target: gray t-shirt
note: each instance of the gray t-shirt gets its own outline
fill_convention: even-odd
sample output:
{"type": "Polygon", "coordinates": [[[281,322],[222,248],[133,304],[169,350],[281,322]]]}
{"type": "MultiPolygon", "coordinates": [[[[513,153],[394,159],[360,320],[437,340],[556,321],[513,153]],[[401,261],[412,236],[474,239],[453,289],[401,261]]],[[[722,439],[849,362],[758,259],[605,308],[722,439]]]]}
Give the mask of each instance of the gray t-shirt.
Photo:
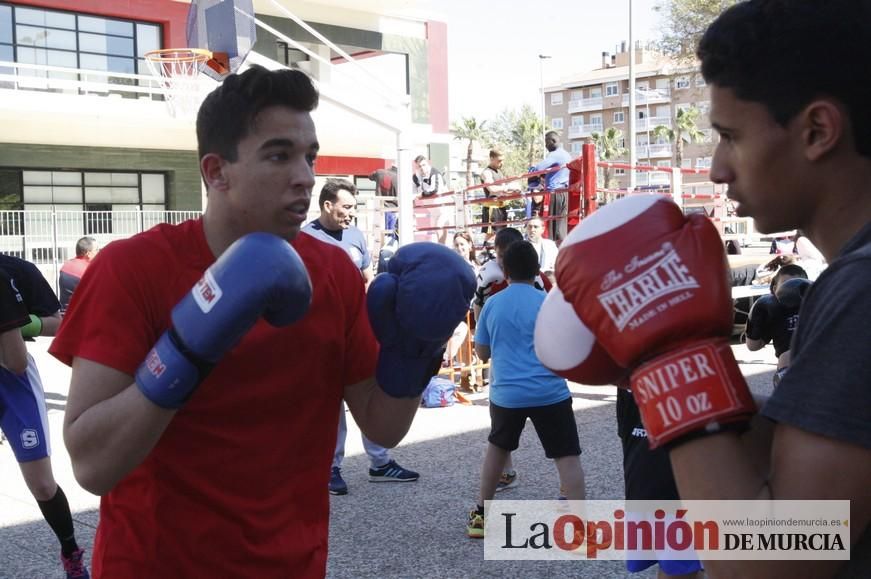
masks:
{"type": "Polygon", "coordinates": [[[352,226],[347,229],[334,231],[325,229],[318,220],[314,220],[303,227],[302,231],[311,235],[320,240],[330,243],[337,244],[345,249],[355,266],[362,271],[368,269],[371,263],[371,256],[368,249],[368,245],[364,234],[357,228],[352,226]]]}
{"type": "MultiPolygon", "coordinates": [[[[841,254],[818,278],[806,295],[801,308],[801,316],[793,338],[791,350],[791,365],[761,412],[769,418],[810,432],[871,449],[871,314],[871,301],[868,297],[868,289],[871,285],[871,223],[867,225],[846,244],[841,254]]],[[[852,559],[839,575],[845,577],[860,576],[871,577],[871,530],[867,529],[851,550],[852,559]]]]}

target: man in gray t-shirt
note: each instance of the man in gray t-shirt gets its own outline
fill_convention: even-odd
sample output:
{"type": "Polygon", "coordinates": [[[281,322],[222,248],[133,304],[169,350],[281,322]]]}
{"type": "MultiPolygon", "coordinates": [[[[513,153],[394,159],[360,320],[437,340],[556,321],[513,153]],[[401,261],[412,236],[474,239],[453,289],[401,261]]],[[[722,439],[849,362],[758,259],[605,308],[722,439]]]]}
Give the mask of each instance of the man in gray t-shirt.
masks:
{"type": "Polygon", "coordinates": [[[753,217],[757,230],[766,234],[801,228],[830,264],[806,294],[792,343],[790,367],[754,422],[773,431],[763,436],[765,428],[752,428],[748,433],[701,431],[672,445],[670,456],[680,496],[686,499],[735,499],[850,500],[850,561],[822,560],[820,554],[796,551],[794,557],[773,561],[704,561],[707,574],[714,577],[871,577],[871,348],[871,192],[871,119],[866,106],[871,100],[871,44],[854,40],[871,37],[871,2],[863,0],[749,0],[730,7],[709,26],[698,46],[702,74],[711,91],[710,123],[720,136],[710,171],[711,181],[726,184],[738,217],[753,217]]]}
{"type": "MultiPolygon", "coordinates": [[[[373,278],[372,261],[365,235],[353,223],[356,213],[356,199],[357,189],[351,182],[343,179],[329,179],[322,189],[319,198],[320,215],[317,219],[304,226],[302,231],[325,242],[337,244],[346,250],[350,258],[361,272],[367,286],[373,278]]],[[[404,468],[391,458],[388,450],[361,435],[364,448],[370,460],[369,478],[370,482],[413,482],[419,478],[418,473],[404,468]]],[[[343,495],[348,493],[348,487],[341,474],[341,468],[344,456],[347,432],[346,413],[344,402],[340,406],[340,417],[336,446],[328,489],[331,494],[343,495]]]]}

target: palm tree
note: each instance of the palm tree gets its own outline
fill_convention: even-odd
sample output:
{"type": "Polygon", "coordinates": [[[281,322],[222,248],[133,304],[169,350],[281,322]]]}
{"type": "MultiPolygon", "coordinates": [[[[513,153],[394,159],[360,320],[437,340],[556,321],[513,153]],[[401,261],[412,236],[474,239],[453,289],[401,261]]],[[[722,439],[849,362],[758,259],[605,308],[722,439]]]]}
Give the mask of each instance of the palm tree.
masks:
{"type": "Polygon", "coordinates": [[[468,140],[466,164],[466,179],[467,187],[473,186],[472,171],[473,148],[475,142],[481,142],[487,138],[487,134],[485,128],[486,121],[479,121],[473,117],[463,117],[459,123],[455,123],[451,130],[456,140],[468,140]]]}
{"type": "MultiPolygon", "coordinates": [[[[609,127],[603,133],[593,132],[591,135],[591,139],[596,146],[598,157],[603,160],[609,162],[613,161],[625,155],[627,150],[623,145],[623,135],[622,131],[614,127],[609,127]]],[[[604,189],[611,189],[611,167],[604,167],[603,171],[604,183],[604,189]]],[[[605,195],[606,203],[611,200],[611,193],[606,191],[605,195]]]]}
{"type": "Polygon", "coordinates": [[[543,157],[543,135],[545,131],[545,126],[541,118],[526,104],[521,110],[512,132],[513,141],[521,151],[525,152],[526,164],[528,168],[534,165],[543,157]]]}
{"type": "Polygon", "coordinates": [[[694,143],[702,142],[705,136],[703,132],[698,128],[696,122],[700,114],[700,110],[694,107],[690,107],[685,109],[678,109],[674,121],[674,128],[670,128],[662,125],[655,127],[652,132],[657,137],[661,137],[674,144],[674,166],[680,168],[682,164],[683,157],[684,145],[694,143]]]}

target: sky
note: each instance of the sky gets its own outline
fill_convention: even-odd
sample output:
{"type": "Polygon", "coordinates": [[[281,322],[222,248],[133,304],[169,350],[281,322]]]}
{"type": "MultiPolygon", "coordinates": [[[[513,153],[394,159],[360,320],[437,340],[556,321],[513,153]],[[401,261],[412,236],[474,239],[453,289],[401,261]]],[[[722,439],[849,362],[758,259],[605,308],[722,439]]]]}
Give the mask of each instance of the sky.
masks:
{"type": "MultiPolygon", "coordinates": [[[[629,0],[445,0],[437,6],[448,26],[448,61],[449,107],[451,122],[467,116],[483,119],[495,118],[502,110],[529,104],[541,110],[540,74],[544,76],[544,85],[557,84],[561,77],[576,75],[600,67],[602,51],[614,53],[616,45],[629,37],[629,0]],[[550,55],[550,59],[540,60],[538,54],[550,55]]],[[[658,0],[633,0],[633,39],[645,41],[656,39],[660,16],[653,9],[658,0]]]]}

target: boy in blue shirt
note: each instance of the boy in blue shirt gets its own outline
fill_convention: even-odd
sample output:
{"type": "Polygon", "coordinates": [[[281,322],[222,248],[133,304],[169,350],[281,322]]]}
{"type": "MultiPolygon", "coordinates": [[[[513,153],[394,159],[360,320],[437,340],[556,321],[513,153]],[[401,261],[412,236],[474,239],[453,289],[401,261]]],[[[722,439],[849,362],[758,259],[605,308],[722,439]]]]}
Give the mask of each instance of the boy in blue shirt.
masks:
{"type": "Polygon", "coordinates": [[[478,320],[475,338],[475,348],[480,359],[485,362],[492,357],[490,401],[491,427],[486,455],[482,466],[479,502],[469,515],[467,534],[473,538],[484,538],[484,501],[493,499],[499,479],[510,453],[516,449],[527,418],[531,419],[548,458],[554,459],[566,497],[571,500],[583,500],[585,492],[584,475],[580,461],[581,452],[570,392],[565,380],[557,376],[544,367],[534,353],[533,340],[536,317],[546,294],[534,287],[534,279],[539,274],[538,256],[533,246],[527,240],[511,244],[505,251],[502,264],[509,286],[486,301],[478,320]]]}

